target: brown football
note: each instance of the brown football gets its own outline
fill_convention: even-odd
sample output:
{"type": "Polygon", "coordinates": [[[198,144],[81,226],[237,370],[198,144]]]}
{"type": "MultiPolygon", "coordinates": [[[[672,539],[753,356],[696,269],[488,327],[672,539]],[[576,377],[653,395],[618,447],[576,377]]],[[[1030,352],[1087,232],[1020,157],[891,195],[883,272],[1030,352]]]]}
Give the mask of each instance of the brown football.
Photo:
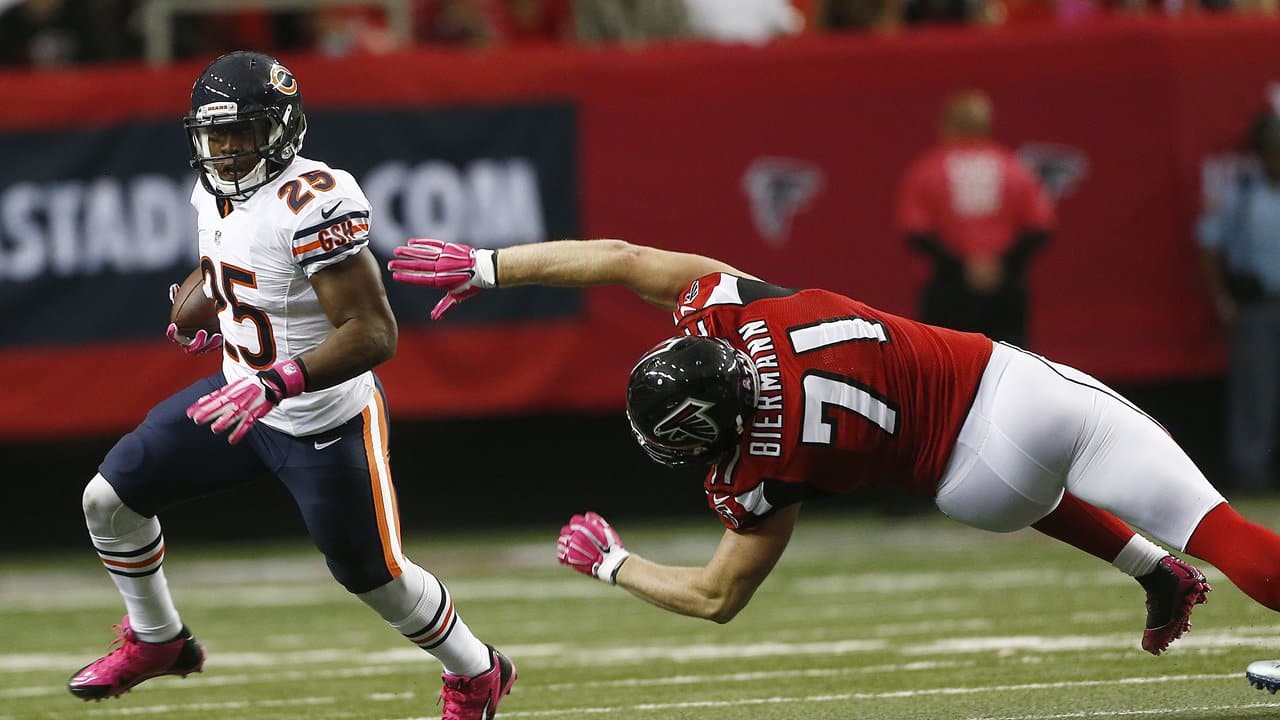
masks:
{"type": "Polygon", "coordinates": [[[204,278],[198,267],[181,284],[174,297],[170,315],[170,321],[177,325],[179,335],[191,340],[199,329],[204,329],[211,333],[217,330],[219,325],[214,301],[205,295],[202,288],[204,278]]]}

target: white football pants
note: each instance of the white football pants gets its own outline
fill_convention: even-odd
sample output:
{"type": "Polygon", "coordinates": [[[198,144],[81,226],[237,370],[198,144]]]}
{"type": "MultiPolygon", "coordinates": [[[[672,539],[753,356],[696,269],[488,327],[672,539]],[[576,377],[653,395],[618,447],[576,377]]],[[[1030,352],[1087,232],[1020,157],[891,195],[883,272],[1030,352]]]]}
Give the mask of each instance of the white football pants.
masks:
{"type": "Polygon", "coordinates": [[[1166,544],[1182,551],[1201,519],[1224,499],[1160,425],[1109,387],[1086,374],[1010,345],[997,342],[937,492],[936,505],[949,517],[977,528],[1006,533],[1031,525],[1054,510],[1065,491],[1109,512],[1166,544]]]}

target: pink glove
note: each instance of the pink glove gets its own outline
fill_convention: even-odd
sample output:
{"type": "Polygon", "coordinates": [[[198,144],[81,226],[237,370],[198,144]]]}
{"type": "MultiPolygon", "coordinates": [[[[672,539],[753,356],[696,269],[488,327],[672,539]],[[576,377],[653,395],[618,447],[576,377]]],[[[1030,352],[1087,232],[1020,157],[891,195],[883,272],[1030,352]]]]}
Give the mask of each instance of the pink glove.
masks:
{"type": "MultiPolygon", "coordinates": [[[[203,329],[198,330],[194,338],[187,338],[179,335],[179,329],[176,324],[170,323],[166,332],[168,339],[180,345],[187,354],[193,356],[199,356],[221,348],[223,344],[222,334],[216,332],[211,335],[203,329]]],[[[168,292],[169,302],[173,303],[177,293],[181,286],[177,283],[172,283],[169,287],[168,292]]]]}
{"type": "Polygon", "coordinates": [[[211,430],[217,434],[232,428],[228,438],[229,443],[236,444],[245,436],[257,421],[271,411],[283,399],[301,394],[305,389],[306,381],[305,370],[298,360],[286,360],[252,376],[241,378],[200,398],[186,410],[187,416],[198,424],[212,423],[211,430]]]}
{"type": "Polygon", "coordinates": [[[166,335],[170,340],[180,345],[185,353],[192,356],[199,356],[220,349],[223,345],[223,336],[217,332],[210,335],[203,329],[198,330],[193,338],[189,338],[179,335],[179,329],[176,324],[170,323],[167,330],[166,335]]]}
{"type": "Polygon", "coordinates": [[[481,291],[497,286],[495,250],[477,249],[465,244],[415,238],[408,240],[407,245],[394,248],[396,258],[387,264],[394,280],[401,282],[446,290],[446,294],[432,310],[431,317],[435,321],[455,305],[481,291]]]}
{"type": "Polygon", "coordinates": [[[577,514],[571,517],[569,524],[563,527],[557,543],[557,558],[560,563],[610,584],[616,584],[616,576],[621,565],[631,554],[623,546],[617,533],[605,519],[597,513],[590,511],[584,514],[577,514]]]}

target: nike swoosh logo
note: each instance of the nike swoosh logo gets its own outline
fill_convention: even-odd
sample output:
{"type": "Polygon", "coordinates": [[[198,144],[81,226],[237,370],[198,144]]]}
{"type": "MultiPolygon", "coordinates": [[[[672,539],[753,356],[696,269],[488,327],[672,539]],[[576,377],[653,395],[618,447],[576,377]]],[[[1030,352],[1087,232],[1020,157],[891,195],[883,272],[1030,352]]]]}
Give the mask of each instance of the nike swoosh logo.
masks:
{"type": "Polygon", "coordinates": [[[321,214],[324,219],[328,219],[337,209],[341,204],[340,200],[338,203],[336,203],[331,207],[327,209],[322,209],[321,214]]]}
{"type": "Polygon", "coordinates": [[[323,450],[328,447],[340,441],[342,437],[338,437],[328,441],[323,442],[319,441],[314,441],[314,448],[318,451],[323,450]]]}

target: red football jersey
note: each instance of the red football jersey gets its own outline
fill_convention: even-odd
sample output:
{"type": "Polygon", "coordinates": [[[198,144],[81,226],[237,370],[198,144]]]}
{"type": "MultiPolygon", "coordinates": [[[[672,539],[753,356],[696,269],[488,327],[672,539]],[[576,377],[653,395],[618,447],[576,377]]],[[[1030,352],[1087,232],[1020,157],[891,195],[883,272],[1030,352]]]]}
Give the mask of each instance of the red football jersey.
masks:
{"type": "Polygon", "coordinates": [[[1038,179],[1023,164],[1013,152],[990,140],[963,139],[946,142],[924,155],[912,165],[905,177],[899,199],[898,224],[907,233],[936,233],[944,245],[954,254],[964,257],[1004,254],[1015,243],[1018,233],[1027,230],[1051,230],[1055,222],[1053,204],[1038,179]]]}
{"type": "Polygon", "coordinates": [[[986,336],[938,328],[886,313],[836,293],[817,289],[793,290],[718,272],[695,280],[681,298],[674,315],[678,326],[685,333],[726,339],[753,359],[761,379],[757,408],[734,452],[710,470],[705,482],[708,501],[729,528],[746,529],[773,509],[812,497],[845,492],[864,486],[895,484],[929,495],[935,493],[993,347],[986,336]]]}

